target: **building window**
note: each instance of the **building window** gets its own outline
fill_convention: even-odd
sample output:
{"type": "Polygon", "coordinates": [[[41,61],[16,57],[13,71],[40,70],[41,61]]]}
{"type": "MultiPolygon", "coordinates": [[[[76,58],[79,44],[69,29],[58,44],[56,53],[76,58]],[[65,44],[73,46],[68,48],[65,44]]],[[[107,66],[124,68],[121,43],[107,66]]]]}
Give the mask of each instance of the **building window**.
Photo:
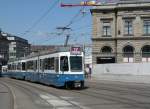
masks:
{"type": "Polygon", "coordinates": [[[13,50],[16,51],[16,47],[13,47],[13,50]]]}
{"type": "Polygon", "coordinates": [[[150,20],[144,20],[143,24],[144,34],[145,35],[150,35],[150,20]]]}
{"type": "Polygon", "coordinates": [[[16,56],[16,53],[10,52],[12,53],[9,53],[10,58],[12,56],[16,56]]]}
{"type": "Polygon", "coordinates": [[[124,23],[124,35],[133,35],[133,21],[131,20],[125,20],[124,23]]]}
{"type": "Polygon", "coordinates": [[[106,37],[110,37],[111,35],[111,25],[110,21],[104,21],[103,24],[103,28],[102,26],[103,32],[103,36],[106,37]]]}
{"type": "Polygon", "coordinates": [[[11,42],[11,45],[16,45],[16,42],[11,42]]]}
{"type": "Polygon", "coordinates": [[[128,45],[124,47],[123,50],[123,62],[129,63],[133,62],[134,50],[134,48],[132,46],[128,45]]]}
{"type": "Polygon", "coordinates": [[[111,53],[112,52],[112,48],[108,46],[104,46],[101,50],[102,53],[111,53]]]}
{"type": "Polygon", "coordinates": [[[150,45],[145,45],[142,49],[142,62],[150,62],[150,45]]]}

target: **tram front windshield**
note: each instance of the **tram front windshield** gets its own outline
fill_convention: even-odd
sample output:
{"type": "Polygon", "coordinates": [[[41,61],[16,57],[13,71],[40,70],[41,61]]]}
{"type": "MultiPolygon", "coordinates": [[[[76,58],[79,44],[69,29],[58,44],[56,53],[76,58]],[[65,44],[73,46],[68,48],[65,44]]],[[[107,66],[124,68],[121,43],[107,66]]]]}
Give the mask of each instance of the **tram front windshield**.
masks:
{"type": "Polygon", "coordinates": [[[82,71],[82,57],[80,56],[70,56],[70,65],[71,71],[82,71]]]}

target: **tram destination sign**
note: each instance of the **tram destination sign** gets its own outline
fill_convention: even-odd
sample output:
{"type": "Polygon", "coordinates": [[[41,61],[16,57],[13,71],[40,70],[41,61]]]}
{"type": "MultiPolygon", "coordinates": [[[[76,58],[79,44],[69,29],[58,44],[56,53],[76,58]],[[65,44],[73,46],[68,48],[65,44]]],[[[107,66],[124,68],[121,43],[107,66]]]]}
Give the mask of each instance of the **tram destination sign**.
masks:
{"type": "Polygon", "coordinates": [[[70,52],[72,55],[80,55],[82,50],[81,51],[81,47],[71,47],[70,52]]]}

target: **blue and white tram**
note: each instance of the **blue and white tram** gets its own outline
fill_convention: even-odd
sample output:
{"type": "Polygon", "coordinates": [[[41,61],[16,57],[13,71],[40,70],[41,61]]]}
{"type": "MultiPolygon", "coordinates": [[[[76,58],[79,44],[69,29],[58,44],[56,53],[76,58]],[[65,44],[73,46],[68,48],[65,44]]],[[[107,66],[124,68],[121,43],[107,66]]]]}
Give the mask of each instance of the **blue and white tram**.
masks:
{"type": "Polygon", "coordinates": [[[8,69],[10,73],[11,76],[15,78],[27,80],[35,82],[38,82],[50,85],[58,86],[59,87],[63,86],[70,87],[84,87],[84,72],[83,57],[83,53],[76,55],[74,55],[69,52],[58,52],[56,53],[41,55],[36,56],[21,60],[12,62],[8,64],[8,69]]]}
{"type": "Polygon", "coordinates": [[[25,70],[25,62],[27,61],[23,60],[16,60],[18,61],[9,62],[8,65],[8,71],[6,72],[8,72],[10,77],[18,79],[24,79],[26,71],[25,70]]]}

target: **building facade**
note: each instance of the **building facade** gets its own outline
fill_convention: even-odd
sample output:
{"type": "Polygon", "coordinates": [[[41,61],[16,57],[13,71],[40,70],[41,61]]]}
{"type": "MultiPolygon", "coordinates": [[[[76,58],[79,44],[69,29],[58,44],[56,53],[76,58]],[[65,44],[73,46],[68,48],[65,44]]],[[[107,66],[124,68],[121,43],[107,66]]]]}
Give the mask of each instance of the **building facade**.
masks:
{"type": "Polygon", "coordinates": [[[1,30],[0,33],[0,70],[1,72],[1,67],[2,65],[6,65],[8,60],[8,55],[9,57],[8,53],[9,47],[9,42],[6,37],[3,36],[1,30]]]}
{"type": "Polygon", "coordinates": [[[89,45],[84,45],[84,50],[83,48],[84,52],[84,61],[85,67],[88,66],[92,66],[92,45],[87,44],[89,45]]]}
{"type": "Polygon", "coordinates": [[[114,63],[143,62],[150,62],[150,1],[148,0],[117,0],[117,2],[104,4],[100,4],[91,10],[91,11],[93,18],[93,32],[92,43],[93,47],[92,48],[93,64],[114,63]]]}
{"type": "Polygon", "coordinates": [[[48,51],[52,51],[58,46],[52,45],[31,45],[31,53],[33,54],[34,53],[48,51]]]}
{"type": "Polygon", "coordinates": [[[30,54],[30,45],[27,40],[19,37],[8,34],[6,34],[6,36],[10,43],[9,44],[9,61],[12,61],[19,58],[24,57],[30,54]]]}

